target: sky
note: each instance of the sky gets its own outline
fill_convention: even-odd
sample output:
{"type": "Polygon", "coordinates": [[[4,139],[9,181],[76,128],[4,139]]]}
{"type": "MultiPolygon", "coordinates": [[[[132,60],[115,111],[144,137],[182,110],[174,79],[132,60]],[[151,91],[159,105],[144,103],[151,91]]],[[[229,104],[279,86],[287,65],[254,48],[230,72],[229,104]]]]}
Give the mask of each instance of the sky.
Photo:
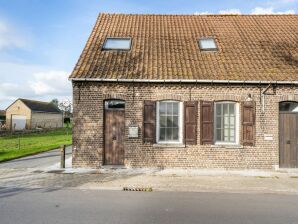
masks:
{"type": "Polygon", "coordinates": [[[0,109],[4,109],[12,103],[16,98],[24,98],[47,101],[57,98],[61,101],[67,99],[71,100],[71,83],[68,78],[78,59],[99,13],[103,12],[110,13],[182,14],[296,14],[298,10],[298,0],[206,0],[91,0],[0,0],[0,109]]]}

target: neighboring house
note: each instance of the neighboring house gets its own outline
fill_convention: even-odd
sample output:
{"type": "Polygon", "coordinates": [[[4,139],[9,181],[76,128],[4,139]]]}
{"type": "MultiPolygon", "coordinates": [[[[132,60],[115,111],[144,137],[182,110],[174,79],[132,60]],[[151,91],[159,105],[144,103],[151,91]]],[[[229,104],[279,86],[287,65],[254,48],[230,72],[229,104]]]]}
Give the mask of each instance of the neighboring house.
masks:
{"type": "Polygon", "coordinates": [[[63,119],[61,111],[53,103],[37,101],[25,99],[18,99],[6,109],[6,125],[7,129],[12,130],[34,129],[37,128],[58,128],[63,127],[63,119]]]}
{"type": "Polygon", "coordinates": [[[105,165],[120,165],[128,167],[156,167],[254,169],[271,169],[281,167],[298,167],[298,15],[141,15],[101,14],[77,63],[70,77],[73,85],[73,167],[101,167],[105,165]]]}
{"type": "Polygon", "coordinates": [[[6,120],[6,111],[4,110],[0,110],[0,130],[3,128],[6,120]]]}

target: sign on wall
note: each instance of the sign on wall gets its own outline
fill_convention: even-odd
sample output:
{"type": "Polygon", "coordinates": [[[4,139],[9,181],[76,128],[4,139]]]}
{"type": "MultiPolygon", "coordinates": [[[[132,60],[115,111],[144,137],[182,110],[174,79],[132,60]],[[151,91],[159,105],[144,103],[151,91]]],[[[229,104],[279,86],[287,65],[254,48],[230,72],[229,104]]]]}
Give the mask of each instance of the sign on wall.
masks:
{"type": "Polygon", "coordinates": [[[128,132],[129,138],[138,138],[138,126],[136,125],[130,125],[128,129],[129,129],[128,132]]]}

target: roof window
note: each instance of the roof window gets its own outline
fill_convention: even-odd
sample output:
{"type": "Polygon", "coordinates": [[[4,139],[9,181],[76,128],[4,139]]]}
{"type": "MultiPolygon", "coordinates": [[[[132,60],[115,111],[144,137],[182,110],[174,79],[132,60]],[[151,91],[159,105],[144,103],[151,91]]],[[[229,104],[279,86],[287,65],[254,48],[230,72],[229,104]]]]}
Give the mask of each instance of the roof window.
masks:
{"type": "Polygon", "coordinates": [[[131,46],[131,38],[106,38],[106,39],[103,45],[103,50],[130,50],[131,46]]]}
{"type": "Polygon", "coordinates": [[[218,49],[215,42],[214,38],[210,38],[212,37],[208,38],[203,38],[199,39],[199,46],[202,51],[217,51],[218,49]]]}

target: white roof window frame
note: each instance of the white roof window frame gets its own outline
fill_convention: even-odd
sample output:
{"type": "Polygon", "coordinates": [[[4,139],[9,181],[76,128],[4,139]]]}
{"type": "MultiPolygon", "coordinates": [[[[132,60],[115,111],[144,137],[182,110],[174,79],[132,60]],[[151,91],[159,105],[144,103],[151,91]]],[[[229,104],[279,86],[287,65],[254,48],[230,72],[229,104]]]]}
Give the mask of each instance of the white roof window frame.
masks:
{"type": "Polygon", "coordinates": [[[104,42],[102,46],[102,51],[130,51],[132,47],[132,38],[130,37],[106,37],[104,42]],[[113,48],[105,47],[105,46],[109,40],[128,40],[129,42],[129,48],[113,48]]]}
{"type": "Polygon", "coordinates": [[[199,38],[198,43],[199,47],[201,51],[213,52],[217,52],[219,50],[217,45],[216,40],[214,37],[201,37],[203,38],[199,38]],[[201,42],[205,40],[213,40],[214,46],[215,47],[204,48],[201,42]]]}

